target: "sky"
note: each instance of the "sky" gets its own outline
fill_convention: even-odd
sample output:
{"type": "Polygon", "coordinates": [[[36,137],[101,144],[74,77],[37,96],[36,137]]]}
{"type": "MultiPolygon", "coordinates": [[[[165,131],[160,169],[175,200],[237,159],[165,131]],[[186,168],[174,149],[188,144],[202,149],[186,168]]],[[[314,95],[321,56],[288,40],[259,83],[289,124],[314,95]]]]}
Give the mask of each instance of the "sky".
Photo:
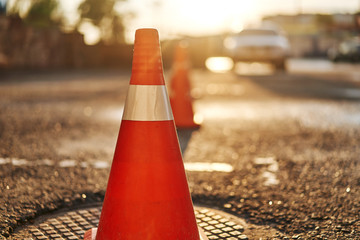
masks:
{"type": "MultiPolygon", "coordinates": [[[[262,17],[266,15],[283,14],[312,13],[353,13],[360,10],[360,0],[129,0],[125,1],[120,1],[115,7],[118,12],[123,12],[132,11],[136,16],[126,20],[126,38],[128,42],[133,41],[134,33],[136,29],[146,27],[153,27],[159,29],[160,38],[169,38],[181,35],[186,35],[197,36],[222,33],[223,32],[235,32],[240,30],[250,24],[258,23],[262,17]]],[[[60,2],[65,11],[67,17],[70,24],[77,19],[76,9],[78,5],[82,0],[62,0],[60,2]]],[[[89,23],[88,26],[84,26],[82,30],[85,34],[92,35],[96,42],[97,31],[89,23]]]]}
{"type": "Polygon", "coordinates": [[[250,0],[156,0],[130,0],[128,5],[137,10],[139,14],[137,18],[130,24],[137,28],[143,25],[156,26],[168,34],[178,34],[180,33],[192,35],[198,35],[215,33],[229,31],[236,31],[249,24],[258,22],[263,15],[280,14],[295,14],[299,12],[320,12],[324,13],[339,12],[354,12],[359,8],[360,0],[250,0]]]}

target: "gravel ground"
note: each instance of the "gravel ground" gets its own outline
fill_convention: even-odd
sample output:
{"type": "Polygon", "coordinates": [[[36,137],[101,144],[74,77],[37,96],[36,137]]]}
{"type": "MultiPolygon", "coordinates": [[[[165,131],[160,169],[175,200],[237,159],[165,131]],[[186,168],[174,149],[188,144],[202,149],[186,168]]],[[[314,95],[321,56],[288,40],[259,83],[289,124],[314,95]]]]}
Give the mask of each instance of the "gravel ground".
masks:
{"type": "Polygon", "coordinates": [[[220,125],[206,126],[193,136],[186,157],[186,161],[196,161],[199,153],[205,153],[202,159],[209,161],[221,161],[232,163],[235,169],[232,173],[215,174],[209,173],[190,173],[190,182],[195,201],[212,206],[221,206],[222,210],[244,218],[252,223],[271,226],[293,238],[346,239],[356,239],[360,237],[359,204],[360,195],[359,193],[360,179],[358,157],[360,153],[358,146],[360,139],[358,129],[348,133],[332,131],[320,131],[292,126],[291,130],[283,131],[284,123],[277,122],[273,128],[258,126],[254,128],[243,124],[237,127],[233,126],[226,128],[220,125]],[[279,184],[272,186],[266,186],[266,175],[263,174],[270,166],[254,164],[253,158],[260,157],[276,158],[278,165],[278,170],[276,174],[279,184]],[[216,147],[212,144],[206,146],[203,139],[218,139],[216,147]],[[230,132],[232,141],[224,132],[230,132]]]}
{"type": "MultiPolygon", "coordinates": [[[[357,100],[340,99],[337,95],[333,100],[327,95],[321,99],[305,94],[299,97],[299,92],[307,90],[304,86],[299,90],[296,98],[286,95],[286,86],[279,91],[271,83],[277,84],[277,77],[264,79],[259,78],[252,81],[247,78],[199,71],[193,74],[195,103],[196,110],[204,114],[205,120],[200,129],[193,132],[184,155],[184,162],[209,162],[228,163],[235,169],[231,172],[187,172],[194,203],[220,209],[244,219],[249,224],[245,234],[251,239],[287,239],[360,239],[360,169],[359,165],[360,147],[359,121],[355,121],[345,125],[339,119],[346,113],[358,116],[360,111],[357,100]],[[224,112],[212,113],[219,105],[224,112]],[[328,113],[336,110],[340,115],[328,113]],[[323,124],[318,120],[329,119],[323,124]]],[[[43,74],[27,77],[22,81],[7,80],[0,83],[0,185],[0,235],[11,240],[11,234],[18,226],[31,222],[38,216],[66,207],[72,207],[103,200],[109,169],[85,167],[97,160],[111,162],[120,121],[108,118],[105,114],[122,107],[128,82],[128,74],[115,72],[103,73],[43,74]],[[76,166],[63,167],[64,160],[76,160],[76,166]],[[12,163],[7,162],[12,157],[12,163]]]]}

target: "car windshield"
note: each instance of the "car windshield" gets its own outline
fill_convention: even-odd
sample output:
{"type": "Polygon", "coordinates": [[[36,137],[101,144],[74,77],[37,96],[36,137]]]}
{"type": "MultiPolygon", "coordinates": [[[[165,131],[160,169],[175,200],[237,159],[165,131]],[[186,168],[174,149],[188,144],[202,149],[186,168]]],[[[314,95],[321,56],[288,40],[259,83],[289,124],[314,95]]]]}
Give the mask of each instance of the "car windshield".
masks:
{"type": "Polygon", "coordinates": [[[244,30],[238,34],[241,36],[274,36],[278,35],[275,31],[271,30],[255,29],[251,29],[247,30],[244,30]]]}

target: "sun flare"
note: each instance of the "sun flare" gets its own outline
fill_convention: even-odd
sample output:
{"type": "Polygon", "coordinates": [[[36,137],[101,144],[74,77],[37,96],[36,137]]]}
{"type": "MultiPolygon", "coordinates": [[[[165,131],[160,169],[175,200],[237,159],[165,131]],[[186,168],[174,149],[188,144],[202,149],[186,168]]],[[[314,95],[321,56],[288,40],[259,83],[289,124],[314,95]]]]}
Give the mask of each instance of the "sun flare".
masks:
{"type": "Polygon", "coordinates": [[[239,31],[249,19],[253,19],[256,14],[256,3],[252,1],[226,0],[221,1],[207,0],[199,0],[195,1],[189,0],[184,0],[182,1],[168,1],[168,4],[171,4],[171,8],[177,11],[172,11],[172,24],[178,29],[194,34],[204,34],[222,31],[239,31]]]}

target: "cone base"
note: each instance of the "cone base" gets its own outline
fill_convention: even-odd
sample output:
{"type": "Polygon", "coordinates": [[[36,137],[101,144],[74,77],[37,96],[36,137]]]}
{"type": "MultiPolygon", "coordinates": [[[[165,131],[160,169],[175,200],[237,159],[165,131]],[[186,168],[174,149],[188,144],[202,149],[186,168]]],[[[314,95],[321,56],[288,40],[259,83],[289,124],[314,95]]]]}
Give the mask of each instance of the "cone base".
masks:
{"type": "Polygon", "coordinates": [[[94,228],[90,229],[84,233],[84,240],[94,240],[96,239],[97,229],[98,228],[94,228]]]}
{"type": "MultiPolygon", "coordinates": [[[[96,240],[97,228],[92,228],[85,232],[84,237],[84,239],[82,240],[96,240]]],[[[204,232],[201,228],[197,228],[199,229],[200,240],[208,240],[208,238],[206,236],[204,232]]]]}
{"type": "Polygon", "coordinates": [[[161,121],[135,121],[123,119],[120,127],[118,139],[102,209],[97,234],[98,240],[116,239],[121,235],[121,239],[128,240],[149,239],[159,240],[164,239],[176,239],[199,240],[197,226],[180,150],[173,120],[161,121]],[[137,147],[135,151],[133,146],[137,147]]]}

